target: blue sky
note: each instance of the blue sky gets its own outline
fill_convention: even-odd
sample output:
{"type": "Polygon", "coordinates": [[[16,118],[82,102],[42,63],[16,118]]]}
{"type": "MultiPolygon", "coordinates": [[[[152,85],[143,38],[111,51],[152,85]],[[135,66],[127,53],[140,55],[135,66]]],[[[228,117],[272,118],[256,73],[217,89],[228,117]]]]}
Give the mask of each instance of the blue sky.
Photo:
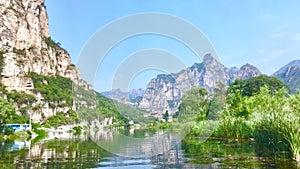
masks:
{"type": "MultiPolygon", "coordinates": [[[[271,74],[282,66],[295,59],[300,59],[300,13],[299,8],[300,4],[300,0],[291,0],[287,1],[279,0],[245,0],[241,1],[235,0],[125,0],[74,0],[70,1],[58,0],[46,0],[46,4],[49,18],[50,30],[52,38],[61,43],[64,48],[68,50],[75,64],[82,48],[92,35],[98,30],[104,26],[115,20],[128,15],[145,12],[160,12],[170,14],[186,20],[194,25],[203,32],[213,45],[218,54],[220,60],[225,66],[230,67],[234,66],[239,67],[246,63],[252,64],[259,68],[264,74],[271,74]]],[[[154,35],[147,35],[130,38],[119,44],[109,53],[99,68],[95,81],[94,86],[96,90],[101,91],[109,90],[111,87],[111,80],[115,70],[126,56],[136,51],[148,48],[157,48],[169,51],[183,59],[185,64],[192,65],[195,61],[199,62],[190,50],[177,41],[165,37],[154,35]]],[[[132,88],[142,87],[144,88],[148,81],[161,71],[154,70],[139,73],[132,83],[132,88]]]]}

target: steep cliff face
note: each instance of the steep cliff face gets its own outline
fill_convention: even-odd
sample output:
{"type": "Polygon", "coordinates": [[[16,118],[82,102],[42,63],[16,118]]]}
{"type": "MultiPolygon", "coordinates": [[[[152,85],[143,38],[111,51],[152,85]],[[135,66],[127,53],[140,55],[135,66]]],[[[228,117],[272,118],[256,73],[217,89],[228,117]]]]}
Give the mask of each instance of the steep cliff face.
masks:
{"type": "Polygon", "coordinates": [[[3,56],[2,65],[1,80],[2,84],[6,86],[9,91],[13,90],[22,91],[29,91],[33,89],[32,81],[24,76],[29,72],[34,72],[45,75],[58,75],[71,78],[73,80],[79,80],[78,71],[71,63],[70,57],[68,53],[53,41],[50,39],[48,24],[48,19],[45,6],[44,5],[44,0],[0,0],[0,28],[1,26],[0,32],[1,36],[0,47],[3,56]]]}
{"type": "MultiPolygon", "coordinates": [[[[65,103],[55,103],[45,102],[43,95],[34,90],[34,84],[33,79],[28,76],[28,72],[34,72],[41,75],[52,76],[58,75],[64,77],[69,78],[76,84],[86,89],[91,89],[91,87],[84,81],[80,78],[79,70],[71,62],[70,57],[67,51],[60,47],[60,44],[55,42],[50,38],[48,22],[48,17],[46,12],[46,8],[44,4],[44,0],[0,0],[0,30],[1,38],[0,42],[1,76],[1,84],[5,86],[7,91],[24,91],[27,93],[35,95],[38,101],[30,106],[44,105],[37,110],[30,110],[31,117],[34,122],[41,122],[46,118],[56,114],[58,112],[66,112],[73,107],[71,106],[66,106],[54,107],[49,105],[55,105],[59,104],[63,105],[65,103]]],[[[44,81],[45,85],[47,85],[48,81],[44,81]]]]}
{"type": "Polygon", "coordinates": [[[294,60],[277,71],[272,75],[280,79],[286,84],[288,85],[292,93],[298,92],[297,91],[299,88],[300,90],[300,60],[294,60]]]}
{"type": "Polygon", "coordinates": [[[205,87],[208,91],[212,92],[216,88],[218,83],[221,82],[227,85],[237,79],[243,79],[252,77],[260,75],[261,73],[258,69],[253,66],[249,64],[243,65],[240,69],[236,68],[227,68],[223,65],[217,60],[209,54],[204,56],[202,63],[196,63],[192,66],[176,74],[163,75],[159,75],[155,78],[151,80],[147,87],[144,97],[140,105],[141,108],[148,110],[155,114],[161,114],[167,111],[171,114],[175,112],[179,105],[180,99],[183,94],[193,86],[201,86],[205,87]]]}

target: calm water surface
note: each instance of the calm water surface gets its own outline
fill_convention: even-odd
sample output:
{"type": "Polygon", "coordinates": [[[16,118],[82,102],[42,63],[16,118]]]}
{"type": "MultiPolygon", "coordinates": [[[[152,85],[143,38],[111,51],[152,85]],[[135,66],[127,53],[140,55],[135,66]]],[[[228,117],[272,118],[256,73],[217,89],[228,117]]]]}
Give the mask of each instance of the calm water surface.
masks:
{"type": "MultiPolygon", "coordinates": [[[[112,143],[122,145],[121,147],[116,146],[116,150],[120,149],[120,151],[124,156],[124,151],[129,157],[120,156],[110,153],[99,146],[95,139],[90,137],[82,139],[76,138],[64,140],[54,139],[56,140],[46,140],[36,143],[28,141],[0,142],[0,169],[22,168],[27,169],[34,168],[67,168],[65,169],[80,168],[111,169],[147,169],[160,168],[165,169],[172,168],[176,169],[184,168],[188,169],[193,168],[297,168],[297,164],[287,156],[289,154],[272,154],[256,146],[254,142],[248,141],[243,141],[211,139],[203,143],[196,138],[192,139],[187,139],[181,142],[173,142],[175,137],[169,136],[163,139],[171,139],[165,142],[168,144],[159,146],[153,143],[143,142],[141,147],[138,143],[124,144],[125,141],[110,133],[110,138],[106,135],[104,140],[102,134],[101,141],[105,140],[111,145],[112,143]],[[170,150],[153,156],[149,156],[149,151],[153,151],[153,144],[157,149],[170,148],[170,150]]],[[[130,135],[133,137],[143,137],[158,136],[157,132],[141,131],[135,131],[130,135]]]]}

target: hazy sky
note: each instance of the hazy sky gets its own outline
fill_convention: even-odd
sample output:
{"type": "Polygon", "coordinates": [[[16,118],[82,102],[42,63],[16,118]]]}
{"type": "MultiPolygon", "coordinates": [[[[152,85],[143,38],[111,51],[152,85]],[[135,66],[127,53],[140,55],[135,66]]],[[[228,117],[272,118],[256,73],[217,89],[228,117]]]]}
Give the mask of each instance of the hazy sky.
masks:
{"type": "MultiPolygon", "coordinates": [[[[64,48],[68,50],[74,63],[76,62],[81,50],[85,44],[93,34],[104,26],[119,18],[133,14],[147,12],[160,12],[174,15],[187,21],[194,25],[204,33],[214,46],[220,60],[225,66],[230,67],[234,66],[239,67],[246,63],[252,64],[259,68],[263,73],[268,74],[272,73],[282,66],[295,59],[300,59],[300,12],[299,8],[300,4],[300,0],[245,0],[241,1],[235,0],[84,0],[74,0],[70,1],[62,0],[46,0],[46,4],[49,18],[50,32],[53,39],[61,43],[64,48]]],[[[109,90],[111,86],[110,82],[116,68],[125,57],[137,51],[147,48],[157,48],[169,51],[183,59],[185,64],[191,65],[196,61],[198,61],[190,50],[176,40],[156,35],[145,35],[143,36],[133,37],[117,45],[107,56],[100,67],[94,85],[95,89],[99,91],[109,90]]],[[[158,73],[157,71],[150,71],[142,73],[137,76],[132,85],[133,88],[142,87],[144,88],[148,81],[158,73]]]]}

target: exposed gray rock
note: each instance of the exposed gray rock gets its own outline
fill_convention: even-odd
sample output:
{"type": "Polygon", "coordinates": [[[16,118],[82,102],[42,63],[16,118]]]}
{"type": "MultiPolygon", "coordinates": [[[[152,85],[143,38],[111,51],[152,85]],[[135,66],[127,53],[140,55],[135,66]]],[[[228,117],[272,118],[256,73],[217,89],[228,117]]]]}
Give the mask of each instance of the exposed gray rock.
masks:
{"type": "Polygon", "coordinates": [[[283,67],[274,73],[273,74],[272,76],[274,76],[278,78],[284,82],[284,83],[288,85],[291,91],[291,93],[293,93],[297,92],[298,89],[300,89],[300,60],[294,60],[283,67]]]}
{"type": "MultiPolygon", "coordinates": [[[[36,93],[33,93],[33,81],[25,75],[29,72],[35,72],[44,75],[58,75],[69,78],[77,84],[87,89],[93,88],[80,78],[79,70],[71,63],[69,53],[53,41],[52,42],[49,33],[48,18],[43,0],[0,0],[0,32],[1,36],[0,45],[0,50],[3,57],[2,60],[1,82],[6,88],[9,91],[15,90],[37,95],[38,101],[37,105],[44,99],[36,93]]],[[[46,103],[43,109],[31,113],[34,122],[38,122],[47,117],[54,115],[59,111],[67,111],[69,108],[59,108],[51,109],[46,103]]]]}
{"type": "Polygon", "coordinates": [[[28,91],[34,89],[29,79],[23,77],[30,71],[45,75],[59,75],[64,77],[68,77],[75,81],[80,81],[79,72],[72,64],[68,52],[61,48],[57,45],[53,46],[49,46],[46,42],[46,38],[50,37],[49,33],[48,20],[46,9],[44,5],[44,0],[0,0],[0,28],[1,39],[0,44],[0,49],[3,53],[3,69],[1,75],[1,83],[6,86],[7,90],[28,91]]]}
{"type": "Polygon", "coordinates": [[[261,73],[257,68],[249,64],[244,65],[240,69],[236,68],[227,68],[219,62],[219,61],[209,54],[204,56],[202,63],[196,63],[190,67],[175,74],[164,75],[166,74],[159,75],[155,78],[151,80],[147,86],[145,94],[141,103],[140,104],[140,108],[150,111],[155,115],[159,116],[167,111],[172,114],[176,111],[179,105],[181,96],[188,90],[195,86],[201,86],[205,87],[208,91],[212,92],[217,86],[219,82],[223,83],[227,85],[237,79],[244,79],[260,75],[261,73]]]}
{"type": "Polygon", "coordinates": [[[131,105],[134,104],[140,104],[136,102],[139,102],[140,100],[138,99],[143,98],[143,97],[145,93],[145,89],[140,88],[138,89],[132,89],[128,91],[130,92],[126,92],[119,90],[121,89],[113,89],[109,91],[101,92],[101,94],[108,98],[118,101],[122,103],[131,105]]]}

